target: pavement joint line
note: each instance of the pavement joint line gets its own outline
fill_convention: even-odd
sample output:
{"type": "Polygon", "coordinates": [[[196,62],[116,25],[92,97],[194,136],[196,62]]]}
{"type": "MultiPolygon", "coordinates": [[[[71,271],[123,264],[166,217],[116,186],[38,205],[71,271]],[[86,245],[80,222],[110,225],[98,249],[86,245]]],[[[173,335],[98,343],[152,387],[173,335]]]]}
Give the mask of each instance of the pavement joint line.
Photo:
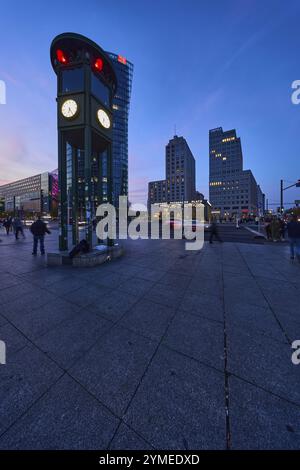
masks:
{"type": "Polygon", "coordinates": [[[189,359],[194,362],[212,370],[220,374],[224,375],[224,369],[220,369],[200,359],[198,359],[188,354],[181,351],[179,351],[166,344],[162,344],[161,347],[169,350],[170,351],[174,352],[177,354],[189,359]]]}
{"type": "Polygon", "coordinates": [[[248,268],[250,273],[256,284],[256,285],[264,298],[273,314],[273,315],[283,334],[286,338],[289,344],[291,345],[292,343],[287,333],[283,327],[278,317],[275,313],[269,301],[260,285],[258,283],[256,278],[251,271],[245,259],[243,254],[238,247],[238,249],[240,253],[240,255],[244,260],[248,268]]]}
{"type": "Polygon", "coordinates": [[[228,363],[227,352],[228,354],[227,339],[227,334],[226,311],[225,305],[224,286],[224,279],[223,264],[224,254],[222,250],[221,251],[220,261],[221,265],[221,275],[222,283],[221,281],[222,289],[222,298],[223,320],[223,327],[224,349],[224,389],[225,399],[226,433],[226,449],[229,450],[231,449],[231,435],[230,414],[230,409],[229,386],[229,375],[227,367],[228,363]]]}
{"type": "MultiPolygon", "coordinates": [[[[108,320],[107,318],[100,314],[99,316],[104,319],[111,323],[110,327],[102,334],[104,335],[100,335],[94,343],[84,352],[80,358],[80,360],[89,353],[90,350],[97,344],[98,340],[104,336],[116,326],[118,326],[118,324],[133,306],[135,306],[139,299],[133,304],[133,305],[128,308],[120,318],[115,321],[108,320]]],[[[80,312],[88,308],[88,306],[84,307],[83,306],[81,310],[80,308],[80,312]]],[[[73,365],[74,364],[67,369],[65,370],[68,372],[70,370],[73,365]]],[[[95,314],[98,315],[98,313],[95,314]]],[[[74,378],[73,375],[72,378],[74,378]]]]}
{"type": "Polygon", "coordinates": [[[62,369],[62,374],[52,383],[46,389],[39,397],[30,404],[27,409],[17,417],[0,435],[0,445],[1,443],[1,438],[19,421],[29,412],[31,408],[35,406],[35,404],[39,402],[51,389],[54,386],[60,381],[65,374],[65,373],[62,369]]]}
{"type": "Polygon", "coordinates": [[[193,313],[190,311],[181,310],[182,313],[186,313],[192,315],[193,317],[200,318],[207,320],[211,322],[219,324],[220,326],[223,325],[223,321],[221,320],[219,320],[213,319],[201,314],[197,314],[193,313]]]}
{"type": "MultiPolygon", "coordinates": [[[[224,370],[218,368],[209,364],[202,360],[196,358],[188,354],[178,350],[166,344],[161,344],[161,347],[167,349],[191,360],[195,362],[208,368],[212,369],[217,372],[224,374],[224,370]]],[[[129,327],[122,324],[121,326],[122,328],[131,332],[145,339],[150,340],[154,342],[158,342],[159,340],[141,333],[134,330],[129,327]]]]}
{"type": "Polygon", "coordinates": [[[154,450],[156,450],[156,448],[141,434],[129,424],[126,422],[121,418],[118,419],[120,419],[120,423],[117,428],[117,429],[114,433],[113,437],[109,442],[108,447],[107,445],[107,450],[111,450],[111,445],[121,425],[123,424],[129,428],[132,431],[142,440],[147,444],[154,450]]]}
{"type": "Polygon", "coordinates": [[[295,402],[289,399],[270,390],[246,378],[239,375],[234,372],[229,371],[229,377],[234,377],[260,390],[264,391],[264,392],[273,396],[300,409],[300,402],[295,402]]]}

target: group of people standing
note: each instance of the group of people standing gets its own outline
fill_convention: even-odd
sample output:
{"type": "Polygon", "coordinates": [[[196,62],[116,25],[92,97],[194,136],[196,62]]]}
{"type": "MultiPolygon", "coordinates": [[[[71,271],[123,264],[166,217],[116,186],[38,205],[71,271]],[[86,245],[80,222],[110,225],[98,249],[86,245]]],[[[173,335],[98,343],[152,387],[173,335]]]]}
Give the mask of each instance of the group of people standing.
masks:
{"type": "MultiPolygon", "coordinates": [[[[46,224],[42,221],[41,216],[38,216],[36,221],[33,222],[30,227],[30,230],[33,236],[33,250],[32,254],[35,255],[37,254],[38,244],[40,245],[40,251],[43,256],[45,253],[44,242],[44,238],[46,233],[50,234],[51,233],[48,229],[46,224]]],[[[24,239],[25,237],[24,230],[24,226],[20,217],[17,216],[13,218],[8,216],[2,223],[2,224],[6,231],[8,237],[13,230],[15,237],[18,241],[20,233],[24,239]]]]}
{"type": "Polygon", "coordinates": [[[22,220],[18,217],[8,217],[3,221],[3,225],[6,231],[7,236],[9,235],[11,231],[13,231],[16,239],[17,241],[19,238],[20,233],[24,239],[25,237],[24,230],[22,220]]]}
{"type": "Polygon", "coordinates": [[[281,218],[275,217],[271,219],[266,220],[265,225],[265,229],[268,240],[272,240],[273,242],[282,241],[286,240],[286,233],[290,244],[290,255],[291,259],[295,259],[296,256],[300,263],[300,221],[298,221],[298,215],[294,214],[286,221],[281,218]]]}
{"type": "Polygon", "coordinates": [[[287,227],[287,223],[282,219],[280,218],[274,217],[271,219],[267,219],[265,222],[265,228],[267,239],[275,242],[284,240],[287,227]]]}

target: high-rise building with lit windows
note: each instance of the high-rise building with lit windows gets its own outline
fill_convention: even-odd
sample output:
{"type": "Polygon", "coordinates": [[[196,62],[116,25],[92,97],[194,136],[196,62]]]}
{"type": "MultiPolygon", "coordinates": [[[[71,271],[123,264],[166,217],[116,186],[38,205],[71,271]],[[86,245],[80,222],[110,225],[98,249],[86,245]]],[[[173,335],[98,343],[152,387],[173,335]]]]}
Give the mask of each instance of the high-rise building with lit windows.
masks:
{"type": "Polygon", "coordinates": [[[258,187],[251,170],[243,170],[243,157],[240,137],[236,136],[236,130],[223,131],[222,126],[209,131],[209,199],[214,211],[222,217],[231,216],[253,216],[259,214],[258,205],[258,187]]]}
{"type": "Polygon", "coordinates": [[[128,122],[130,102],[132,84],[133,70],[133,64],[124,57],[113,53],[106,52],[113,63],[117,77],[118,83],[117,93],[113,99],[113,145],[112,149],[113,159],[113,202],[117,207],[119,195],[128,195],[128,122]]]}
{"type": "Polygon", "coordinates": [[[178,137],[176,134],[173,139],[170,140],[166,146],[165,163],[165,169],[166,179],[150,182],[148,188],[148,204],[168,202],[179,202],[192,201],[195,197],[195,159],[184,137],[178,137]]]}

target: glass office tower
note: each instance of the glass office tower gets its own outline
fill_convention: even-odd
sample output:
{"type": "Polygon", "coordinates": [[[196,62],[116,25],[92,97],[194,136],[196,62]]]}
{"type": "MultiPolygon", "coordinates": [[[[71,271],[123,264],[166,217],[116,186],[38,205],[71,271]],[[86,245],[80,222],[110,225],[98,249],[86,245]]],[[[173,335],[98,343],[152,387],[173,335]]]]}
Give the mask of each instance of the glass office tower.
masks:
{"type": "Polygon", "coordinates": [[[133,73],[133,64],[123,57],[114,53],[106,52],[114,65],[118,83],[117,93],[113,99],[113,144],[112,148],[113,162],[113,204],[118,206],[118,201],[119,195],[128,195],[128,121],[133,73]]]}
{"type": "Polygon", "coordinates": [[[258,186],[251,170],[243,170],[243,157],[241,143],[241,139],[237,137],[235,128],[224,132],[222,127],[209,130],[209,198],[215,212],[219,217],[233,217],[231,216],[243,217],[254,216],[262,212],[258,210],[258,186]]]}

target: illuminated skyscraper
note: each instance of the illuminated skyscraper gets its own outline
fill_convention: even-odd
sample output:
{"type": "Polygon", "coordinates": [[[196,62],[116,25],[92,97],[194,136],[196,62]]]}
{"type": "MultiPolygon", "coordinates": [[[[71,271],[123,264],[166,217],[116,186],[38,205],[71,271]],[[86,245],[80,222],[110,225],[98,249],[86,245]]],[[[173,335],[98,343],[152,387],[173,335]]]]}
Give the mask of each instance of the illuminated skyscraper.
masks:
{"type": "Polygon", "coordinates": [[[223,131],[222,126],[209,131],[209,199],[214,209],[221,217],[234,216],[253,216],[261,212],[258,209],[258,187],[251,170],[243,170],[243,158],[241,142],[234,129],[227,131],[223,131]]]}
{"type": "Polygon", "coordinates": [[[166,146],[165,166],[166,178],[167,179],[150,182],[148,186],[148,204],[168,202],[177,202],[192,201],[195,197],[195,159],[184,137],[178,137],[176,134],[173,139],[170,140],[166,146]]]}
{"type": "Polygon", "coordinates": [[[119,195],[128,195],[128,121],[133,73],[133,64],[123,57],[113,53],[108,52],[109,57],[114,65],[118,83],[117,93],[113,99],[113,146],[112,150],[113,158],[113,203],[118,206],[118,199],[119,195]]]}

